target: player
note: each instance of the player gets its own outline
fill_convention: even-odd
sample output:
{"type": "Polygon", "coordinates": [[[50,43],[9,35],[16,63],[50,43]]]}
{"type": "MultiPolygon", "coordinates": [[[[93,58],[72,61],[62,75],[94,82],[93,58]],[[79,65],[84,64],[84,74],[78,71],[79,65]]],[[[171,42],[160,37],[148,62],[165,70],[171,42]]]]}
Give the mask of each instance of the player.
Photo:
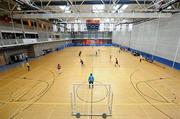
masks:
{"type": "Polygon", "coordinates": [[[95,86],[94,85],[94,78],[91,72],[90,75],[88,79],[89,84],[89,88],[93,87],[92,88],[95,86]]]}
{"type": "Polygon", "coordinates": [[[84,62],[81,58],[80,60],[81,66],[85,65],[84,64],[84,62]]]}
{"type": "Polygon", "coordinates": [[[57,69],[59,73],[60,75],[61,73],[61,65],[59,64],[57,64],[57,69]]]}
{"type": "Polygon", "coordinates": [[[110,60],[111,62],[112,57],[110,54],[110,60]]]}
{"type": "Polygon", "coordinates": [[[30,70],[30,65],[27,61],[26,66],[27,64],[27,70],[30,71],[31,69],[30,70]]]}
{"type": "Polygon", "coordinates": [[[81,57],[82,52],[80,50],[79,53],[79,57],[81,57]]]}
{"type": "Polygon", "coordinates": [[[119,59],[115,58],[115,68],[117,64],[120,68],[119,62],[118,64],[118,60],[119,59]]]}
{"type": "Polygon", "coordinates": [[[143,59],[142,55],[141,54],[140,57],[140,63],[143,59]]]}
{"type": "Polygon", "coordinates": [[[96,57],[98,53],[97,52],[96,50],[96,57]]]}
{"type": "Polygon", "coordinates": [[[119,53],[120,55],[121,50],[119,47],[119,53]]]}
{"type": "Polygon", "coordinates": [[[25,59],[25,61],[28,62],[28,56],[26,54],[25,59]]]}

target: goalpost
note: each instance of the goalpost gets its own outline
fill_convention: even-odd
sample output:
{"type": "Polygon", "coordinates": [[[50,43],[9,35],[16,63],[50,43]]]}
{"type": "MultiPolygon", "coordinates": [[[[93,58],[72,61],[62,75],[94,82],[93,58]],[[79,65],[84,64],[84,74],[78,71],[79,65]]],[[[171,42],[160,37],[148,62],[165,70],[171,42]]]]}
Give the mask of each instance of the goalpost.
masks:
{"type": "Polygon", "coordinates": [[[100,116],[105,119],[108,116],[112,116],[112,112],[113,96],[112,88],[110,84],[107,84],[97,83],[95,81],[94,88],[89,88],[89,84],[85,83],[73,84],[72,88],[71,97],[71,103],[72,115],[76,117],[76,118],[80,118],[82,116],[89,116],[91,117],[96,116],[100,116]]]}

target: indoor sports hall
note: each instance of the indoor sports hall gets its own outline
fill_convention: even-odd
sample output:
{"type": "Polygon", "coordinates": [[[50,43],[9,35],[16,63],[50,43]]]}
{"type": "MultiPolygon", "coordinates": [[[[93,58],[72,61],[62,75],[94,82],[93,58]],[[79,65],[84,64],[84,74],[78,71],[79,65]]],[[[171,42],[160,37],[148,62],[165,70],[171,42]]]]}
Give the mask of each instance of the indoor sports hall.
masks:
{"type": "Polygon", "coordinates": [[[180,119],[180,31],[180,0],[0,0],[0,119],[180,119]]]}

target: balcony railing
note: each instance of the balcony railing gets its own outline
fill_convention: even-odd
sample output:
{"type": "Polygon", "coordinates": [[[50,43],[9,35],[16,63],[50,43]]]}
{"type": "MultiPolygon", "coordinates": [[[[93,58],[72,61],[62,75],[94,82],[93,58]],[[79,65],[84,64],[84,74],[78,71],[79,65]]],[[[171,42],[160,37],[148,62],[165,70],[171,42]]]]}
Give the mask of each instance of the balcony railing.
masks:
{"type": "MultiPolygon", "coordinates": [[[[71,39],[67,39],[55,38],[51,38],[51,40],[48,40],[47,38],[45,39],[33,39],[29,42],[25,42],[26,39],[0,39],[0,47],[17,46],[16,45],[18,46],[19,45],[24,45],[38,43],[49,42],[60,41],[69,40],[71,39]]],[[[29,38],[28,40],[30,40],[29,38]]]]}

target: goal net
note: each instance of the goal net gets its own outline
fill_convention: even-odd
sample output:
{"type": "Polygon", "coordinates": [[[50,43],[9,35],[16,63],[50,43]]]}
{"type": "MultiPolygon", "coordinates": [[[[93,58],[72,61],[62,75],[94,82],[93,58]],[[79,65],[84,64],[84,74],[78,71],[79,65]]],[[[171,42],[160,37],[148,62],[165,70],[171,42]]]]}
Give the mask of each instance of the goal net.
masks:
{"type": "Polygon", "coordinates": [[[104,118],[107,116],[112,116],[112,111],[113,95],[112,88],[110,84],[104,84],[95,82],[93,88],[88,86],[90,85],[86,83],[73,84],[71,96],[72,115],[78,117],[76,118],[80,118],[80,116],[101,116],[104,118]]]}

